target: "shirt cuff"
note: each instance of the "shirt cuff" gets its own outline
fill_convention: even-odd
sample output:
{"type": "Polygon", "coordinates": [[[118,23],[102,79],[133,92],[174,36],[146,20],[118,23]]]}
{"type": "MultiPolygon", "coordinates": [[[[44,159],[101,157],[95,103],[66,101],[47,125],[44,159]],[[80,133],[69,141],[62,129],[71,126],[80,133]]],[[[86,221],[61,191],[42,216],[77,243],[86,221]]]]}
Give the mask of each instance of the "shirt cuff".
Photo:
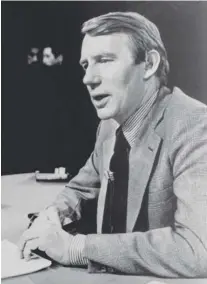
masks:
{"type": "Polygon", "coordinates": [[[88,264],[88,260],[87,259],[83,257],[83,252],[85,245],[86,236],[81,234],[76,234],[78,235],[74,236],[70,244],[69,254],[70,264],[72,265],[76,265],[85,266],[88,264]]]}

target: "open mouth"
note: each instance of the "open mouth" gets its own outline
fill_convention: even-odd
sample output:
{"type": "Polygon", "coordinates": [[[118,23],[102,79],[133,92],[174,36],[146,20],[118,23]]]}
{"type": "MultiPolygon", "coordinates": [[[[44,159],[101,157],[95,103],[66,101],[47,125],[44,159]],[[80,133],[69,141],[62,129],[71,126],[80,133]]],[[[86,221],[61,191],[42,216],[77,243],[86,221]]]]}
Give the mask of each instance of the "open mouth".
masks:
{"type": "Polygon", "coordinates": [[[98,94],[100,95],[96,95],[92,96],[92,99],[94,104],[96,108],[104,108],[108,102],[108,100],[110,96],[111,95],[105,94],[98,94]]]}
{"type": "Polygon", "coordinates": [[[105,94],[101,94],[101,95],[94,96],[93,99],[97,101],[100,101],[104,99],[110,95],[105,94]]]}

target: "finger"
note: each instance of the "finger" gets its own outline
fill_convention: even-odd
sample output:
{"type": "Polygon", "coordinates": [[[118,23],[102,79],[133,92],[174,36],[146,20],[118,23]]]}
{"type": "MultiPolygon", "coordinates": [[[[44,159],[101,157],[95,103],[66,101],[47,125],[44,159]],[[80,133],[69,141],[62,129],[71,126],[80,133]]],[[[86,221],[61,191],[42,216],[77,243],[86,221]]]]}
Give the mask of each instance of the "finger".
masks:
{"type": "Polygon", "coordinates": [[[20,254],[20,258],[24,258],[24,256],[23,252],[25,248],[27,242],[32,240],[38,238],[40,235],[39,231],[35,230],[34,231],[31,227],[30,229],[26,230],[23,234],[18,243],[19,252],[20,254]]]}
{"type": "Polygon", "coordinates": [[[19,255],[21,259],[24,258],[24,254],[23,254],[25,247],[26,244],[28,240],[27,240],[23,237],[22,236],[17,245],[19,250],[19,255]]]}
{"type": "Polygon", "coordinates": [[[39,246],[39,240],[40,242],[39,238],[35,239],[34,239],[27,242],[23,251],[23,257],[24,257],[26,261],[30,260],[32,256],[32,251],[38,248],[39,246]]]}

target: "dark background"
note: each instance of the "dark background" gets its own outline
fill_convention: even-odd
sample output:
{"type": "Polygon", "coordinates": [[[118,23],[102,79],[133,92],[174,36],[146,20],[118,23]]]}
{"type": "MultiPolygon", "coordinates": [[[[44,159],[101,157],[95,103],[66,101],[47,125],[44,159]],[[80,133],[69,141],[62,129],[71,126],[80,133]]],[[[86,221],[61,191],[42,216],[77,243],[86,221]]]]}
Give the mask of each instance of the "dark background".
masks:
{"type": "Polygon", "coordinates": [[[206,52],[207,48],[207,2],[130,2],[126,1],[120,2],[115,2],[2,2],[2,174],[28,172],[38,169],[44,171],[51,171],[58,166],[64,166],[74,175],[83,164],[93,149],[98,121],[95,111],[92,106],[87,92],[82,83],[82,71],[78,64],[81,44],[80,28],[82,23],[89,18],[107,12],[120,10],[124,11],[129,10],[136,11],[144,15],[154,22],[159,28],[168,53],[171,70],[169,78],[169,87],[176,85],[189,95],[207,104],[206,90],[207,86],[207,78],[206,74],[207,60],[206,52]],[[27,56],[29,48],[36,46],[42,48],[49,45],[61,51],[64,56],[64,65],[48,68],[41,66],[27,66],[27,56]]]}

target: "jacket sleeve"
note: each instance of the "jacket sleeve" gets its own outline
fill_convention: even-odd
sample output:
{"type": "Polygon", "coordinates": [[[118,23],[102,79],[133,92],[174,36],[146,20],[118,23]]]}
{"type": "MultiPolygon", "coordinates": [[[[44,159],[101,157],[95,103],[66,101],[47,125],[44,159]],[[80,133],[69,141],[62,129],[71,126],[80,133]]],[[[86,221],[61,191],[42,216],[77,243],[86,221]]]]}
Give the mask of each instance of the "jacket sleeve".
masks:
{"type": "Polygon", "coordinates": [[[87,235],[84,255],[90,261],[112,268],[121,272],[130,274],[155,275],[161,277],[207,277],[207,112],[205,106],[193,114],[189,115],[187,120],[177,120],[177,126],[171,141],[169,148],[169,158],[171,163],[174,180],[173,186],[175,194],[177,198],[177,208],[174,218],[174,226],[155,229],[144,232],[137,232],[120,234],[104,235],[87,235]]]}
{"type": "Polygon", "coordinates": [[[98,197],[100,186],[100,182],[98,166],[99,162],[99,142],[98,135],[99,137],[100,124],[97,131],[97,138],[95,146],[93,151],[86,163],[80,170],[76,176],[68,183],[63,191],[57,196],[55,200],[51,205],[55,207],[58,212],[61,222],[64,225],[71,222],[80,220],[82,211],[83,204],[90,200],[96,199],[98,197]]]}

